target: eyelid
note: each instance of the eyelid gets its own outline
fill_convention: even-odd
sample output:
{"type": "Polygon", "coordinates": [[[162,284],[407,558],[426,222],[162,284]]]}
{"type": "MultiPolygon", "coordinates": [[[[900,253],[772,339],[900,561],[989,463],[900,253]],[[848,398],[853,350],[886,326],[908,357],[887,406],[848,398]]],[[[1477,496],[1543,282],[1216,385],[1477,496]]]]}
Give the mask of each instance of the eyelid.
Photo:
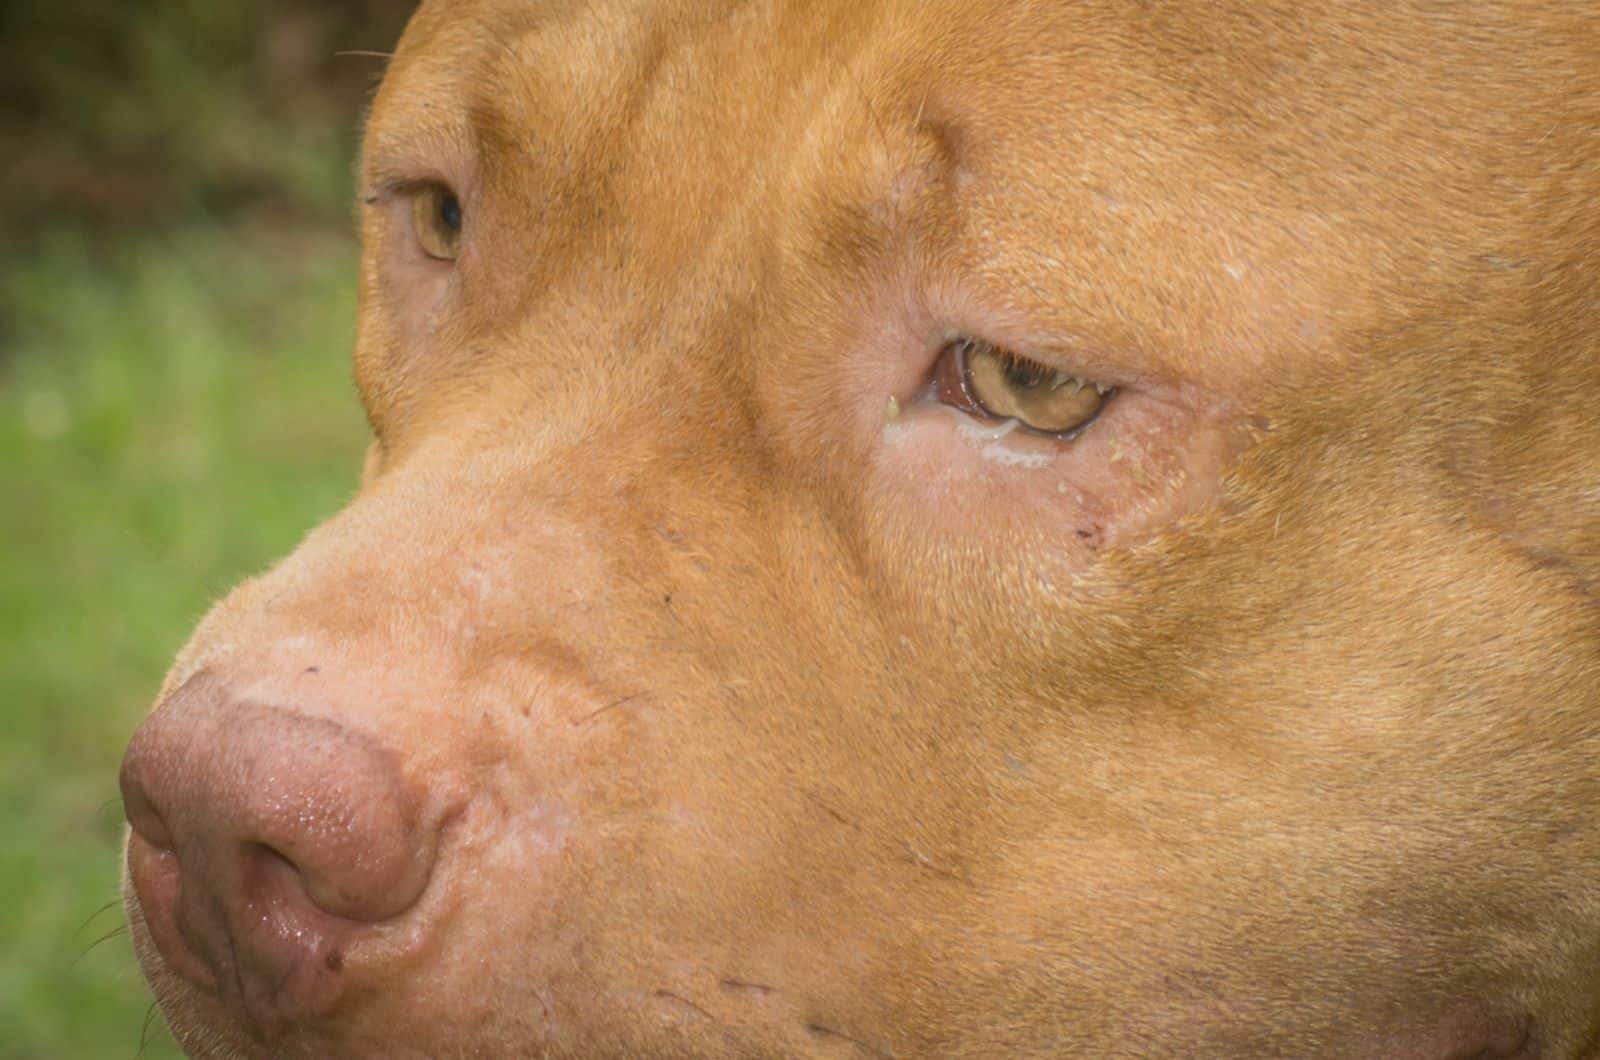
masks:
{"type": "Polygon", "coordinates": [[[366,205],[378,205],[398,197],[410,197],[429,187],[436,186],[445,188],[460,199],[461,193],[451,181],[435,177],[398,177],[383,181],[372,187],[363,195],[361,201],[366,205]]]}
{"type": "Polygon", "coordinates": [[[1040,323],[980,296],[986,285],[947,279],[929,279],[917,307],[923,339],[935,351],[960,338],[980,336],[988,344],[1044,366],[1129,391],[1165,391],[1178,381],[1126,334],[1062,322],[1041,328],[1040,323]]]}
{"type": "Polygon", "coordinates": [[[391,119],[374,128],[370,123],[365,131],[358,171],[358,184],[368,192],[367,198],[391,195],[413,184],[437,181],[460,191],[475,171],[479,155],[478,138],[469,114],[449,107],[432,106],[420,101],[390,106],[391,119]]]}

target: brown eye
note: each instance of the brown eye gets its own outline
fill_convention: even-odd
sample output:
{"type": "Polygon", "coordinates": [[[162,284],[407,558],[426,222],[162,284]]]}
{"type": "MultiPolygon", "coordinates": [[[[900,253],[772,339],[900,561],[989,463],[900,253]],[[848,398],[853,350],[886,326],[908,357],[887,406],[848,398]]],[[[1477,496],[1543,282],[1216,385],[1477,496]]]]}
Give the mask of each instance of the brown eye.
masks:
{"type": "Polygon", "coordinates": [[[444,184],[430,183],[418,187],[411,195],[411,210],[413,229],[420,248],[431,258],[453,262],[457,255],[462,229],[462,210],[458,196],[444,184]]]}
{"type": "Polygon", "coordinates": [[[944,350],[934,378],[938,399],[961,410],[1001,420],[1014,419],[1025,429],[1038,434],[1069,438],[1090,424],[1116,394],[1114,389],[1053,369],[978,340],[962,339],[944,350]]]}

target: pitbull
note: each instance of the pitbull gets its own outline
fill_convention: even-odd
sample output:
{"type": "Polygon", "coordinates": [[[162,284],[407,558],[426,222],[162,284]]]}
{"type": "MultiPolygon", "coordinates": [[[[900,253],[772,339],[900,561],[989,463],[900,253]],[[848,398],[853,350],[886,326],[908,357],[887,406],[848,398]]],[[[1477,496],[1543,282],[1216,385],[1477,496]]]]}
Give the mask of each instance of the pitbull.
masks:
{"type": "Polygon", "coordinates": [[[194,1057],[1253,1057],[1543,1060],[1600,1057],[1600,7],[1571,1],[997,0],[429,0],[406,29],[366,127],[359,202],[364,246],[356,375],[374,438],[358,496],[273,571],[236,589],[199,627],[125,755],[128,910],[139,957],[176,1037],[194,1057]]]}

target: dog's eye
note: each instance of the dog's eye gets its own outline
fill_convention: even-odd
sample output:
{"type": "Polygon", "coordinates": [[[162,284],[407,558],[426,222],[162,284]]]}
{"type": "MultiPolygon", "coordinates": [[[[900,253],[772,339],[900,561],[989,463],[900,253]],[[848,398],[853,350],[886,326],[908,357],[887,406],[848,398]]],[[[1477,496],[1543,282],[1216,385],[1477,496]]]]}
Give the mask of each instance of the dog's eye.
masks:
{"type": "Polygon", "coordinates": [[[964,411],[1000,420],[1014,419],[1025,429],[1038,434],[1068,439],[1089,425],[1115,396],[1115,389],[1040,364],[980,340],[963,338],[944,348],[935,371],[935,390],[940,401],[964,411]]]}
{"type": "Polygon", "coordinates": [[[462,232],[463,212],[458,196],[447,186],[437,183],[428,183],[416,188],[411,194],[411,211],[413,228],[420,248],[431,258],[448,261],[455,261],[462,232]]]}

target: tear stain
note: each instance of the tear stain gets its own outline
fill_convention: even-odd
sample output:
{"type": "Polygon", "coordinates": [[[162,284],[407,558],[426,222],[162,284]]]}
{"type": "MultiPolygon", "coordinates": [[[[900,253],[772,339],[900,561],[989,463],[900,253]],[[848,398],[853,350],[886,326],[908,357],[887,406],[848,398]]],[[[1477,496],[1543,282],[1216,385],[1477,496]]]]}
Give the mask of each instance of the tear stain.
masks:
{"type": "Polygon", "coordinates": [[[1018,428],[1020,422],[1014,418],[1009,419],[998,425],[991,427],[985,426],[974,421],[959,410],[948,409],[958,417],[957,428],[960,434],[968,441],[974,443],[991,443],[1005,437],[1018,428]]]}
{"type": "Polygon", "coordinates": [[[1049,454],[1020,452],[998,444],[989,444],[980,451],[980,457],[984,460],[1004,465],[1037,470],[1050,466],[1051,460],[1049,454]]]}

